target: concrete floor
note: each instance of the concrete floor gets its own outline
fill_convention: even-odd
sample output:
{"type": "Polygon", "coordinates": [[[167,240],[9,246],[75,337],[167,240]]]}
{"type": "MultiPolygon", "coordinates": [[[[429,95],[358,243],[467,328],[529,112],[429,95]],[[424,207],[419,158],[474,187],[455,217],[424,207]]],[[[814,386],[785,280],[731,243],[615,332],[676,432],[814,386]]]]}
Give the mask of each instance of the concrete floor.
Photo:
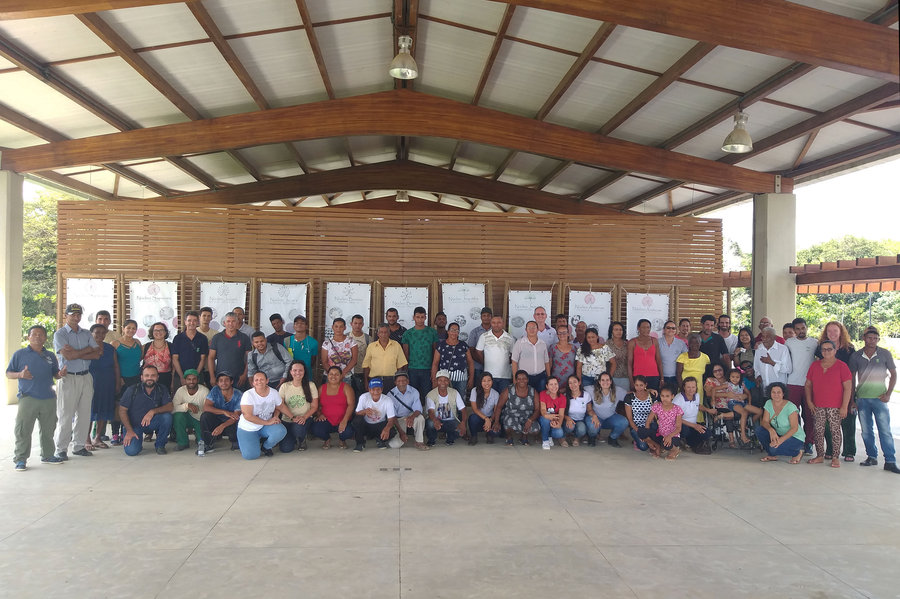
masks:
{"type": "Polygon", "coordinates": [[[712,456],[683,455],[675,462],[655,460],[630,448],[507,448],[501,445],[438,447],[427,453],[405,448],[399,450],[321,451],[314,441],[309,451],[246,462],[236,453],[221,451],[201,459],[187,452],[129,458],[114,448],[58,466],[41,465],[35,448],[27,473],[14,472],[11,460],[14,405],[0,410],[0,597],[329,597],[402,598],[465,597],[710,597],[900,597],[896,571],[900,548],[900,476],[850,463],[838,470],[820,466],[759,463],[758,456],[725,449],[712,456]]]}

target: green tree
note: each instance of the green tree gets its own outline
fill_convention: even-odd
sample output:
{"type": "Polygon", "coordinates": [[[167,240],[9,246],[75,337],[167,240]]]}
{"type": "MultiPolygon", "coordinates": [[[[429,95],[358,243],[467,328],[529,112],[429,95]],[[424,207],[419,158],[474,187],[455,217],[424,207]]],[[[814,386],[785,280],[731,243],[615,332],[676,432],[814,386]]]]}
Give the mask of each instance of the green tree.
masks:
{"type": "Polygon", "coordinates": [[[797,252],[797,264],[799,265],[878,256],[883,255],[895,255],[900,254],[900,241],[888,240],[874,240],[847,235],[843,237],[823,242],[797,252]]]}

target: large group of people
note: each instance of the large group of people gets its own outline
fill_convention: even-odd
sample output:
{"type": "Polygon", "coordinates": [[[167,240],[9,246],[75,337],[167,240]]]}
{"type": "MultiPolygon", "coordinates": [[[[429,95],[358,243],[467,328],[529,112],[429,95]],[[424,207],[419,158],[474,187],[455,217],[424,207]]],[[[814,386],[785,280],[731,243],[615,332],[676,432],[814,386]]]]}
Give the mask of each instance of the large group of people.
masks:
{"type": "Polygon", "coordinates": [[[628,438],[635,449],[673,461],[685,449],[709,455],[713,427],[721,427],[731,448],[757,442],[770,462],[786,455],[791,463],[828,463],[833,467],[856,460],[855,425],[858,416],[866,453],[862,466],[878,465],[877,431],[886,470],[898,474],[887,406],[897,379],[891,353],[880,346],[877,328],[865,329],[862,349],[855,350],[842,323],[829,321],[819,338],[810,337],[805,320],[796,318],[777,335],[769,318],[760,318],[758,335],[746,327],[733,334],[729,316],[704,315],[695,333],[689,319],[666,322],[660,336],[651,335],[651,322],[641,318],[630,337],[623,322],[613,322],[605,333],[559,314],[548,324],[547,309],[538,306],[519,340],[504,329],[504,318],[485,306],[479,324],[466,336],[440,312],[429,327],[425,308],[416,307],[411,328],[401,326],[397,310],[389,307],[373,338],[363,330],[364,317],[334,318],[329,336],[320,343],[310,335],[306,316],[294,317],[292,335],[280,314],[271,314],[272,335],[251,328],[240,306],[224,316],[220,333],[211,328],[212,309],[188,312],[172,342],[165,323],[152,324],[146,344],[136,340],[137,322],[125,319],[119,331],[112,330],[109,313],[101,310],[89,331],[81,327],[82,306],[70,303],[65,310],[65,324],[52,335],[53,352],[46,349],[47,331],[39,324],[28,330],[28,345],[11,356],[6,377],[18,380],[19,404],[15,427],[15,469],[26,471],[35,421],[40,425],[41,463],[56,464],[117,445],[134,457],[152,440],[157,454],[190,449],[193,435],[196,455],[204,457],[229,442],[246,459],[307,450],[313,438],[328,450],[335,434],[340,447],[362,453],[371,439],[379,449],[409,444],[427,452],[442,438],[448,447],[459,441],[529,445],[539,440],[543,449],[597,444],[601,431],[609,430],[605,444],[618,449],[628,438]]]}

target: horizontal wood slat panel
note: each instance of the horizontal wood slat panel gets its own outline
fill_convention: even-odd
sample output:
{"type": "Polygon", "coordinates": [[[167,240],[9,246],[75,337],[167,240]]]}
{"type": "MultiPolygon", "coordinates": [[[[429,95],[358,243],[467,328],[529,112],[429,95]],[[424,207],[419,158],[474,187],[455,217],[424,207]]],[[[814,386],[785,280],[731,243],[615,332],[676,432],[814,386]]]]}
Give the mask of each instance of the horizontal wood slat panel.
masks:
{"type": "Polygon", "coordinates": [[[240,206],[187,207],[172,202],[140,206],[102,202],[59,202],[58,266],[61,274],[90,272],[98,276],[115,276],[121,273],[169,280],[182,277],[183,308],[199,309],[196,279],[263,279],[313,281],[316,287],[325,282],[355,279],[491,281],[492,306],[502,312],[507,281],[529,281],[548,287],[568,280],[614,282],[634,291],[649,287],[676,287],[678,313],[697,321],[703,313],[722,311],[722,253],[721,222],[715,219],[620,215],[587,216],[375,211],[332,208],[326,210],[240,206]]]}

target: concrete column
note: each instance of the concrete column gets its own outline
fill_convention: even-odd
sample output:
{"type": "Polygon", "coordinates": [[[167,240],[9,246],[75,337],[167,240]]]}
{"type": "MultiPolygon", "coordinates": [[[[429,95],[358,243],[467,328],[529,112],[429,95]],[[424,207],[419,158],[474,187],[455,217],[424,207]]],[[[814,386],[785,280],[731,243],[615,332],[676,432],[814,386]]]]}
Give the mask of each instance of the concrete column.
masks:
{"type": "Polygon", "coordinates": [[[752,315],[754,332],[761,317],[768,316],[772,321],[777,333],[781,334],[781,325],[792,320],[796,312],[796,278],[789,270],[796,262],[796,199],[795,194],[763,194],[754,196],[752,287],[752,315]]]}
{"type": "MultiPolygon", "coordinates": [[[[0,360],[4,373],[13,352],[21,347],[22,308],[23,228],[23,177],[10,171],[0,171],[0,214],[3,220],[0,229],[2,236],[0,243],[0,316],[0,360]]],[[[6,379],[4,374],[6,402],[10,404],[16,403],[17,385],[15,381],[6,379]]]]}

